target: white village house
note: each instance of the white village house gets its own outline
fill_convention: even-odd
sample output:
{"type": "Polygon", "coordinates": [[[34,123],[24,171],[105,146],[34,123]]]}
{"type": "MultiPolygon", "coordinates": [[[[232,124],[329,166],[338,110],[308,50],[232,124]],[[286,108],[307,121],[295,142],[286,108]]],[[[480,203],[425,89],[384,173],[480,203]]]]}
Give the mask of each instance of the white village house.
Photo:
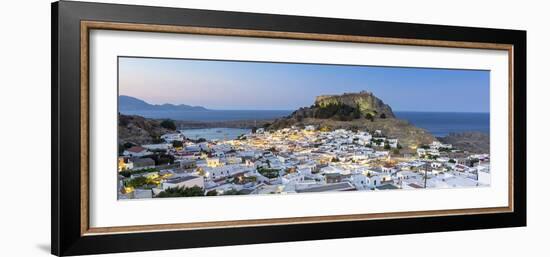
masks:
{"type": "Polygon", "coordinates": [[[125,150],[124,150],[123,154],[124,156],[133,157],[141,157],[152,154],[153,153],[149,151],[145,148],[140,146],[134,146],[125,150]]]}

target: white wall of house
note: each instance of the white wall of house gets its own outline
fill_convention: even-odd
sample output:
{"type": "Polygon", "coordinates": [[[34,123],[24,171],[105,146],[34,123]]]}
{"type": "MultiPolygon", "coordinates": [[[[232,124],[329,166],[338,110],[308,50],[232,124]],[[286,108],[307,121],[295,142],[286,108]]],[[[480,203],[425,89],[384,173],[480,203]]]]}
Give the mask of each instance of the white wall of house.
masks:
{"type": "Polygon", "coordinates": [[[152,198],[153,194],[152,190],[150,189],[135,189],[133,193],[135,199],[139,199],[152,198]]]}
{"type": "Polygon", "coordinates": [[[369,188],[373,188],[380,185],[381,181],[381,177],[377,175],[375,175],[368,177],[367,175],[366,179],[366,183],[369,188]]]}
{"type": "Polygon", "coordinates": [[[165,182],[162,184],[162,188],[165,190],[169,188],[182,187],[192,187],[197,186],[203,188],[204,188],[204,181],[203,177],[199,176],[182,182],[176,183],[165,182]]]}
{"type": "Polygon", "coordinates": [[[239,164],[230,164],[232,165],[227,165],[216,167],[205,167],[204,170],[206,174],[207,179],[217,179],[232,176],[238,173],[254,171],[254,166],[250,166],[239,164]]]}
{"type": "Polygon", "coordinates": [[[123,153],[124,156],[135,157],[141,157],[152,154],[151,153],[150,151],[144,150],[140,152],[133,152],[125,150],[123,153]]]}

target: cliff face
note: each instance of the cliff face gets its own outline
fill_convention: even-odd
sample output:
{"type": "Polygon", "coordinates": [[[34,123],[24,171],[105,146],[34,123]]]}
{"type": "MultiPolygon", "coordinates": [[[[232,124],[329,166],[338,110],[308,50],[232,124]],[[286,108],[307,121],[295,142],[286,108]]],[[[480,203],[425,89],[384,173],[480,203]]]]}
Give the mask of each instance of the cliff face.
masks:
{"type": "Polygon", "coordinates": [[[391,107],[375,96],[370,92],[363,91],[359,93],[348,93],[341,95],[324,95],[316,97],[314,105],[318,108],[330,108],[330,106],[346,106],[357,110],[359,114],[363,117],[370,115],[375,118],[377,117],[396,118],[392,111],[391,107]]]}
{"type": "Polygon", "coordinates": [[[390,118],[396,118],[390,106],[386,104],[381,100],[369,92],[361,92],[359,93],[348,93],[341,95],[327,95],[317,96],[313,105],[309,107],[300,108],[289,116],[300,121],[306,118],[327,119],[342,121],[350,121],[358,119],[366,119],[370,120],[390,118]]]}

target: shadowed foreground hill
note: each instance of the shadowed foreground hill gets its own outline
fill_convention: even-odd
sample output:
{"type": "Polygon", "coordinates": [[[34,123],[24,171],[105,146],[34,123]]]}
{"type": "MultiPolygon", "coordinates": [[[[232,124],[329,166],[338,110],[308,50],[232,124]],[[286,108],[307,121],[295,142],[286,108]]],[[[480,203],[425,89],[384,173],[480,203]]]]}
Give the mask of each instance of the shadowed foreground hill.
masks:
{"type": "Polygon", "coordinates": [[[489,134],[478,132],[464,132],[460,133],[451,133],[447,136],[443,137],[438,137],[438,140],[444,143],[453,145],[453,147],[467,151],[471,153],[489,153],[490,149],[490,138],[489,134]]]}
{"type": "Polygon", "coordinates": [[[168,126],[161,120],[147,119],[143,117],[134,115],[127,115],[119,114],[118,119],[118,143],[121,144],[129,143],[141,145],[155,143],[160,141],[160,136],[164,134],[174,132],[175,127],[168,126]]]}

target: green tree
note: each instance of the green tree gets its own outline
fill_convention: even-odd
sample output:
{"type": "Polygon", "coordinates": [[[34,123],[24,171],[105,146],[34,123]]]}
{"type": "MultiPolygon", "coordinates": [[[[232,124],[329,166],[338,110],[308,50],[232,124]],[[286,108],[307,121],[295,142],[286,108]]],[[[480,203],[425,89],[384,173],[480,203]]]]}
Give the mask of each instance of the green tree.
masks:
{"type": "Polygon", "coordinates": [[[128,142],[127,142],[123,144],[124,149],[127,149],[132,147],[136,145],[135,144],[128,142]]]}
{"type": "Polygon", "coordinates": [[[279,170],[275,169],[264,168],[262,167],[258,167],[257,170],[259,173],[266,177],[271,179],[279,176],[279,170]]]}
{"type": "Polygon", "coordinates": [[[187,197],[204,196],[204,191],[201,187],[195,186],[191,187],[179,187],[169,188],[158,194],[157,197],[161,198],[174,197],[187,197]]]}
{"type": "Polygon", "coordinates": [[[176,141],[178,140],[172,142],[172,146],[176,148],[179,147],[183,147],[183,142],[181,141],[176,141]]]}
{"type": "Polygon", "coordinates": [[[131,179],[126,181],[125,184],[128,187],[135,187],[133,188],[141,187],[147,184],[148,180],[146,177],[135,177],[137,178],[131,179]]]}
{"type": "Polygon", "coordinates": [[[372,121],[374,121],[374,117],[371,113],[367,113],[365,116],[366,119],[372,121]]]}
{"type": "Polygon", "coordinates": [[[176,130],[177,128],[174,122],[175,121],[169,120],[163,120],[160,125],[162,125],[160,126],[166,129],[172,130],[176,130]]]}
{"type": "Polygon", "coordinates": [[[238,191],[234,189],[230,189],[230,190],[224,192],[223,195],[240,195],[242,194],[238,191]]]}
{"type": "Polygon", "coordinates": [[[144,168],[146,169],[132,170],[127,170],[119,172],[118,174],[124,176],[125,178],[129,178],[131,175],[147,173],[152,172],[156,172],[160,171],[156,168],[144,168]]]}
{"type": "Polygon", "coordinates": [[[155,151],[155,153],[151,155],[143,156],[145,157],[153,159],[155,161],[155,165],[162,165],[174,163],[175,159],[175,158],[173,155],[165,153],[165,150],[158,150],[160,151],[155,151]]]}
{"type": "Polygon", "coordinates": [[[216,190],[211,190],[207,192],[206,195],[207,196],[217,196],[218,194],[216,190]]]}
{"type": "Polygon", "coordinates": [[[166,142],[164,140],[164,139],[161,138],[160,135],[152,135],[152,141],[154,144],[158,144],[166,142]]]}

